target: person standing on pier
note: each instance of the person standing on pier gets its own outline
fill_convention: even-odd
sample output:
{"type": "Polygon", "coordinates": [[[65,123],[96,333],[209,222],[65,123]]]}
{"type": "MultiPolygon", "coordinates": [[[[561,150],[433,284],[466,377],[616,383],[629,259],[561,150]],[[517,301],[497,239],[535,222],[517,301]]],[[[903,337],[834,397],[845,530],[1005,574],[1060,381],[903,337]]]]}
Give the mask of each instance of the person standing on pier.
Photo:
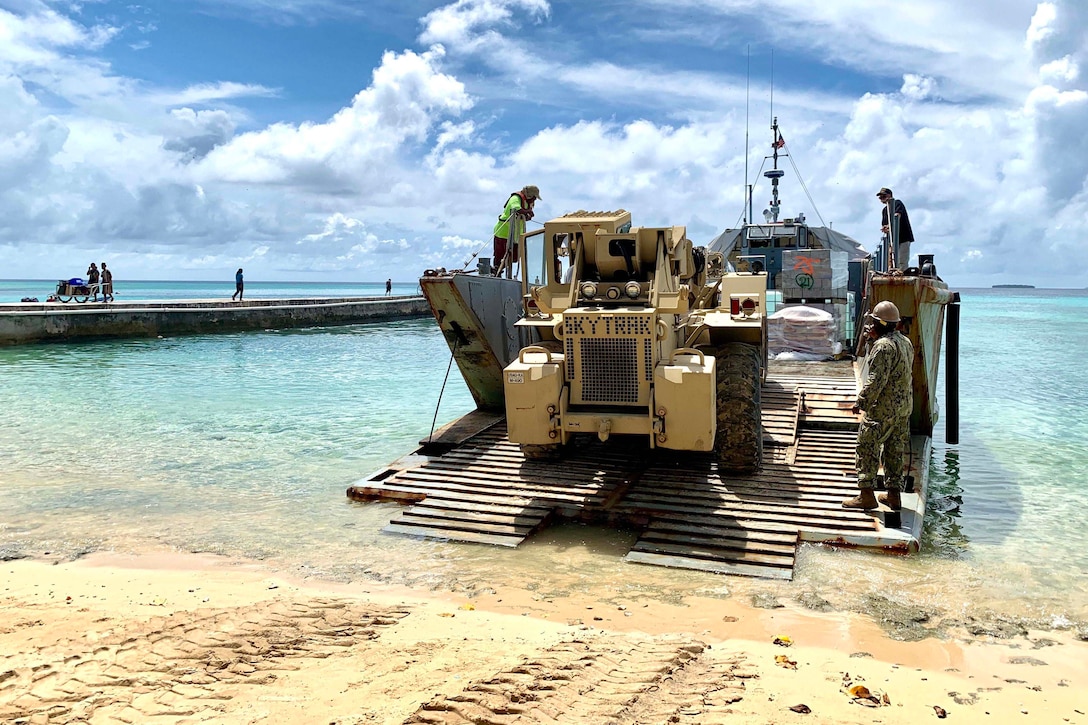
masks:
{"type": "Polygon", "coordinates": [[[93,301],[98,302],[99,282],[99,271],[95,263],[92,262],[86,273],[87,279],[87,284],[89,289],[93,295],[93,301]]]}
{"type": "Polygon", "coordinates": [[[540,193],[538,187],[534,185],[526,185],[520,191],[514,192],[508,197],[506,204],[494,228],[493,251],[493,272],[496,276],[501,275],[506,267],[516,263],[519,252],[516,242],[508,251],[508,241],[511,233],[511,224],[523,224],[525,220],[531,219],[534,214],[533,207],[536,200],[540,199],[540,193]],[[507,251],[511,256],[507,260],[507,251]]]}
{"type": "Polygon", "coordinates": [[[872,326],[865,331],[876,338],[867,358],[868,373],[853,408],[854,413],[862,412],[856,443],[856,465],[860,495],[842,502],[844,508],[873,510],[882,502],[894,510],[900,509],[904,475],[904,456],[910,443],[909,420],[913,405],[912,373],[914,350],[910,340],[897,330],[900,319],[899,309],[891,301],[882,301],[875,306],[871,314],[872,326]],[[883,464],[886,493],[874,497],[874,488],[878,467],[883,464]]]}
{"type": "Polygon", "coordinates": [[[385,296],[391,296],[392,287],[391,278],[386,280],[385,287],[385,296]]]}
{"type": "Polygon", "coordinates": [[[889,247],[893,243],[892,236],[893,231],[889,221],[889,208],[891,208],[893,217],[898,223],[898,246],[896,250],[896,269],[903,270],[909,266],[910,248],[914,238],[910,221],[906,208],[902,201],[893,197],[892,191],[884,186],[876,195],[883,205],[881,228],[889,247]]]}
{"type": "Polygon", "coordinates": [[[108,269],[106,264],[104,261],[101,265],[101,272],[102,290],[103,302],[111,302],[114,300],[113,293],[113,280],[112,271],[108,269]]]}
{"type": "Polygon", "coordinates": [[[235,277],[236,285],[236,290],[232,297],[232,301],[236,299],[241,302],[242,300],[244,288],[243,269],[239,268],[236,273],[235,277]]]}

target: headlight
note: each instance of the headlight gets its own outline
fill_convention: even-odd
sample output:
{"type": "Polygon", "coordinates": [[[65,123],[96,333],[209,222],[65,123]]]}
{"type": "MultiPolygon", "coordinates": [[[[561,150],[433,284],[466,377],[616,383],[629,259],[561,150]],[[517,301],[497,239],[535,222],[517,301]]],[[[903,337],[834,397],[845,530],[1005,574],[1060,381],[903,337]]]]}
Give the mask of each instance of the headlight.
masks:
{"type": "Polygon", "coordinates": [[[591,299],[597,295],[598,290],[596,284],[592,282],[583,282],[580,287],[580,293],[584,298],[591,299]]]}
{"type": "Polygon", "coordinates": [[[624,290],[627,296],[632,299],[637,299],[641,293],[641,285],[637,282],[631,281],[626,284],[624,290]]]}

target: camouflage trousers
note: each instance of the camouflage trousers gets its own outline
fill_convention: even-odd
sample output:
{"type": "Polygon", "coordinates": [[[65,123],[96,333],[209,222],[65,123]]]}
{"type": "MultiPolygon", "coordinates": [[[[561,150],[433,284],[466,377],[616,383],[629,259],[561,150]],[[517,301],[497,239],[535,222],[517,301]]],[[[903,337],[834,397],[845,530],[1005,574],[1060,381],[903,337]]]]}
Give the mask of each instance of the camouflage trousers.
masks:
{"type": "Polygon", "coordinates": [[[882,421],[872,420],[863,414],[859,428],[856,447],[856,467],[858,475],[858,484],[860,488],[873,488],[879,466],[883,463],[885,487],[890,490],[902,490],[904,479],[904,458],[909,442],[909,415],[882,421]]]}

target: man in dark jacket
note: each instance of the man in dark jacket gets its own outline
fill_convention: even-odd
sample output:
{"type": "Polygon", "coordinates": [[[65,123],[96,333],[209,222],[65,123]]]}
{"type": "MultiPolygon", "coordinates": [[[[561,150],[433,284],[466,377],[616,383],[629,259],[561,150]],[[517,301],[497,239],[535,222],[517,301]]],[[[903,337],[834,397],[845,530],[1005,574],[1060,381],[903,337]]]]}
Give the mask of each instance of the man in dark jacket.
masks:
{"type": "Polygon", "coordinates": [[[97,302],[99,291],[99,284],[100,274],[96,264],[92,262],[87,271],[87,286],[93,294],[93,301],[97,302]]]}
{"type": "Polygon", "coordinates": [[[898,244],[895,268],[902,270],[909,266],[910,250],[910,245],[915,240],[907,211],[902,201],[893,197],[892,191],[884,186],[876,195],[883,205],[881,227],[886,239],[890,239],[894,231],[889,224],[889,206],[892,210],[893,218],[897,221],[898,229],[898,244]]]}

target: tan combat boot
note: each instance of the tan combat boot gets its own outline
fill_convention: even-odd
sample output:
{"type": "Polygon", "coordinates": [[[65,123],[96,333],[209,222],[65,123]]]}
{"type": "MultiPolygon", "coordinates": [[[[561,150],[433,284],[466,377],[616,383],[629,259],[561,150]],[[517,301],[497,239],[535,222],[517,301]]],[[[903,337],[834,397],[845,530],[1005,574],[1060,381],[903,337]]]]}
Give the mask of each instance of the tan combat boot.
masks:
{"type": "Polygon", "coordinates": [[[886,505],[893,510],[899,510],[901,507],[901,497],[899,489],[889,489],[886,494],[881,494],[877,497],[879,502],[886,505]]]}
{"type": "Polygon", "coordinates": [[[878,508],[878,502],[875,496],[873,488],[861,488],[858,496],[853,498],[842,501],[842,508],[859,509],[867,510],[878,508]]]}

